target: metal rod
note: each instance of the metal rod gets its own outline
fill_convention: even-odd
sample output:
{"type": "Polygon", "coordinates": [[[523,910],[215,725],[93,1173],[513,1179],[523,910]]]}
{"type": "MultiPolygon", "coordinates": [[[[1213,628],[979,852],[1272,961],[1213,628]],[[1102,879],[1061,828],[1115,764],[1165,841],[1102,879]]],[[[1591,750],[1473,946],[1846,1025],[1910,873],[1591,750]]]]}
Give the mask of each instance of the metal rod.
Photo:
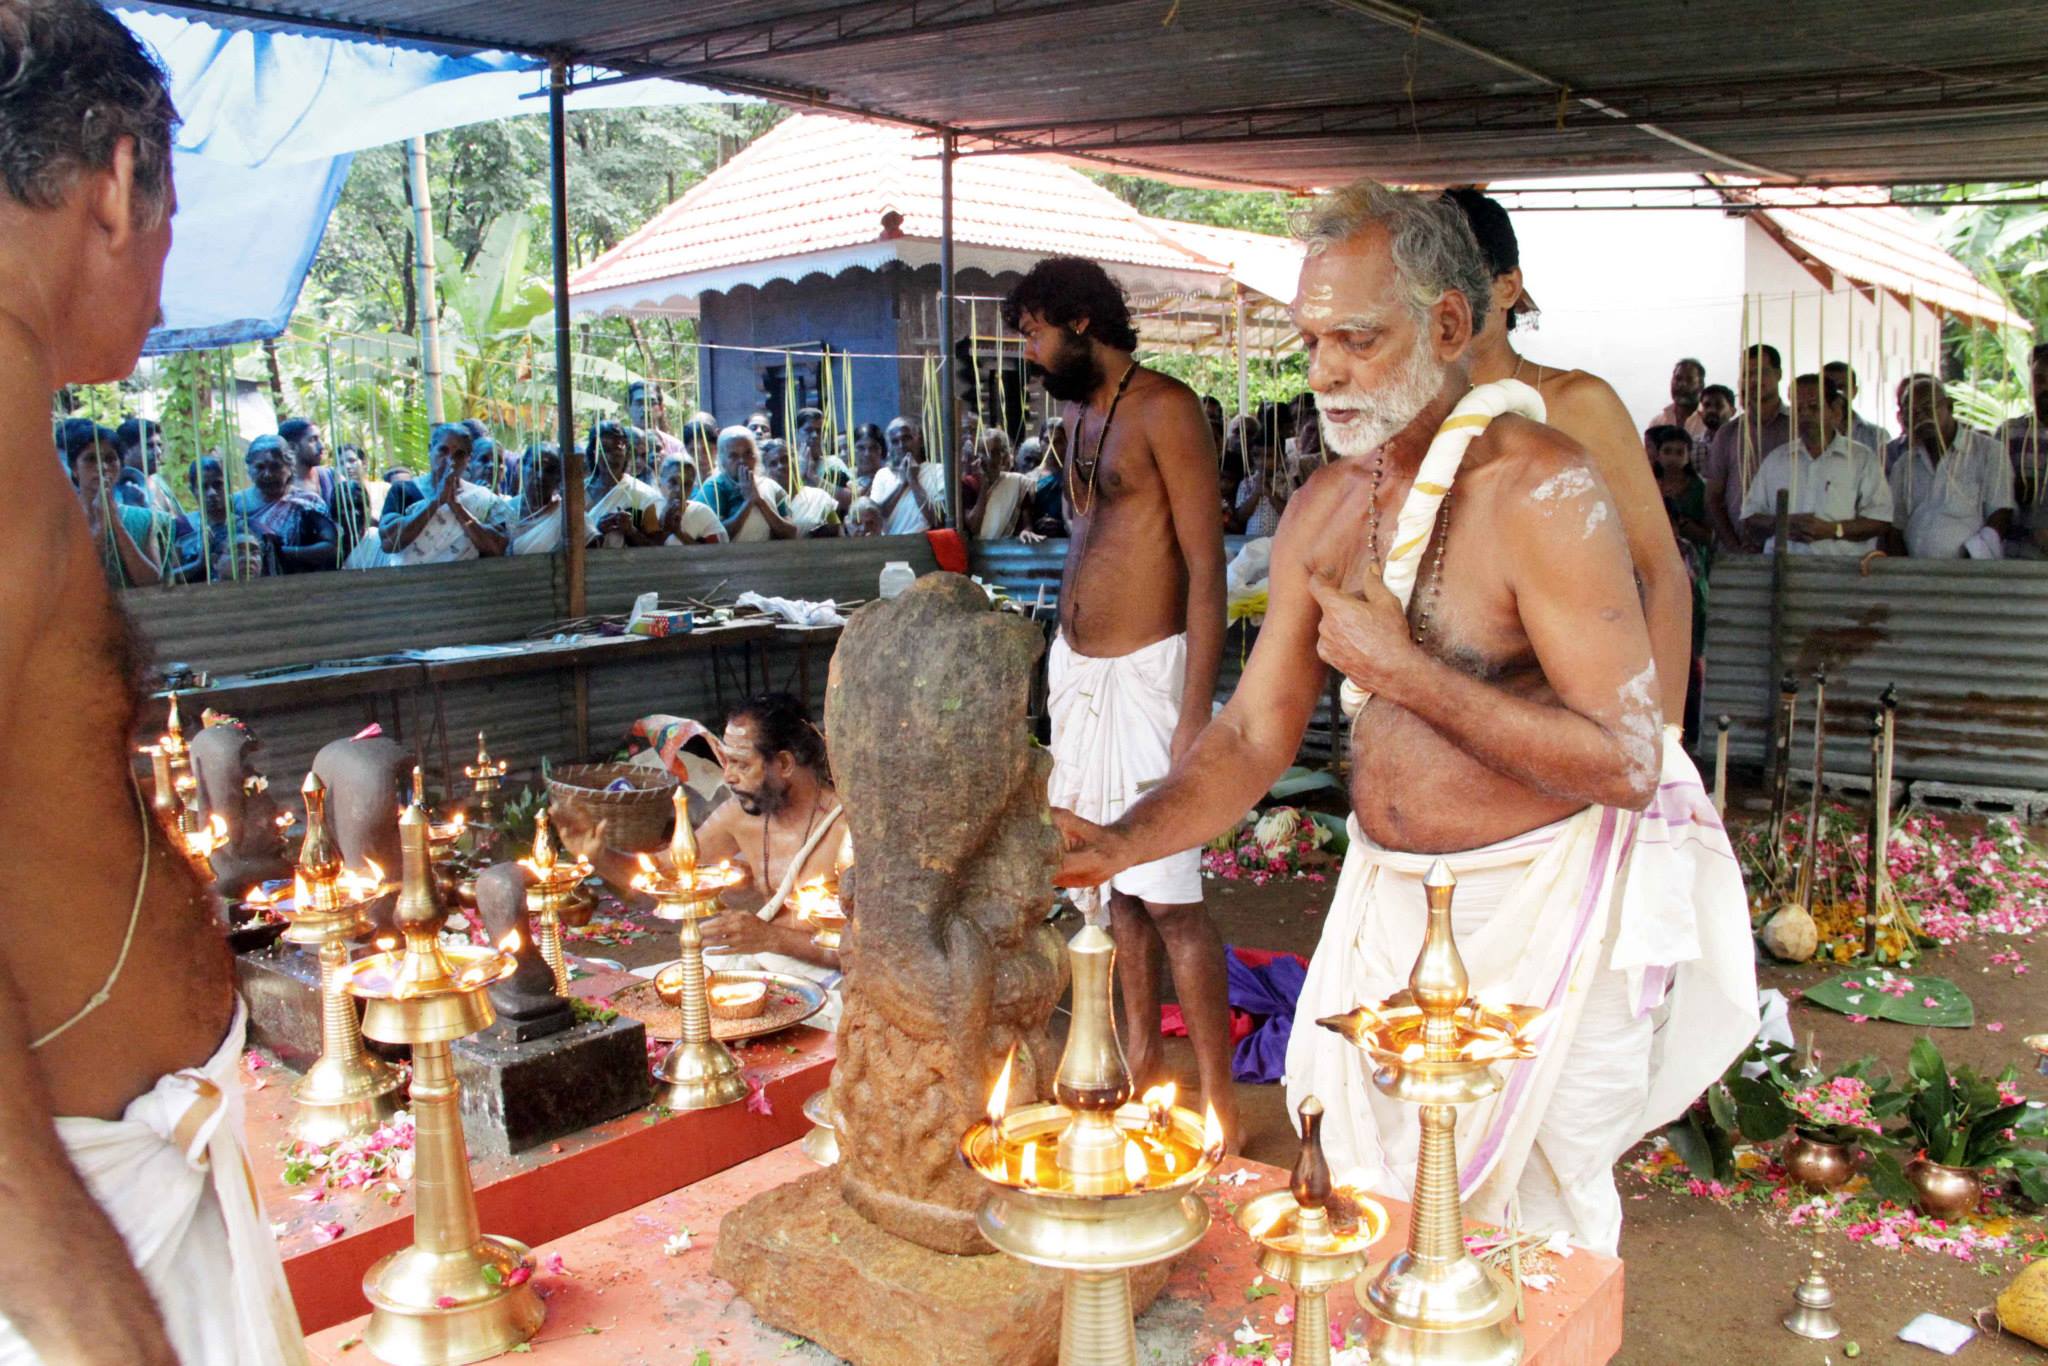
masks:
{"type": "Polygon", "coordinates": [[[1888,796],[1885,786],[1884,759],[1885,720],[1883,707],[1873,709],[1870,726],[1871,748],[1872,799],[1868,827],[1867,878],[1864,918],[1864,957],[1873,964],[1877,961],[1882,882],[1885,868],[1883,808],[1888,796]]]}
{"type": "Polygon", "coordinates": [[[419,335],[427,412],[430,424],[440,425],[445,419],[441,386],[442,366],[436,295],[436,270],[425,135],[415,135],[407,145],[408,179],[413,203],[415,256],[420,331],[419,335]]]}
{"type": "MultiPolygon", "coordinates": [[[[555,346],[557,439],[563,467],[563,519],[567,617],[580,618],[587,613],[585,470],[575,439],[570,302],[568,283],[569,249],[567,206],[565,98],[568,84],[567,62],[558,56],[551,61],[549,86],[550,210],[555,346]]],[[[578,753],[589,752],[589,701],[587,672],[580,668],[573,671],[575,735],[578,753]]]]}
{"type": "Polygon", "coordinates": [[[946,519],[954,527],[963,526],[960,455],[957,438],[957,382],[953,371],[955,339],[954,315],[954,165],[957,138],[950,132],[942,135],[940,160],[941,180],[940,301],[943,387],[941,393],[942,428],[941,441],[946,487],[946,519]]]}

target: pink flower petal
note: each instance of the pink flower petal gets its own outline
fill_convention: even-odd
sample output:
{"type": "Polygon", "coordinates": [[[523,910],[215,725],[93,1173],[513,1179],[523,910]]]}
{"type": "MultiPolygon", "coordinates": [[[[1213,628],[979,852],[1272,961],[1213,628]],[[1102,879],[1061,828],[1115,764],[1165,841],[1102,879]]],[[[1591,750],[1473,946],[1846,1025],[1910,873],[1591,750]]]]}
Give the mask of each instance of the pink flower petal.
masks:
{"type": "Polygon", "coordinates": [[[2002,1033],[2006,1027],[2002,1021],[1994,1021],[1989,1023],[1985,1027],[1988,1033],[2002,1033]]]}

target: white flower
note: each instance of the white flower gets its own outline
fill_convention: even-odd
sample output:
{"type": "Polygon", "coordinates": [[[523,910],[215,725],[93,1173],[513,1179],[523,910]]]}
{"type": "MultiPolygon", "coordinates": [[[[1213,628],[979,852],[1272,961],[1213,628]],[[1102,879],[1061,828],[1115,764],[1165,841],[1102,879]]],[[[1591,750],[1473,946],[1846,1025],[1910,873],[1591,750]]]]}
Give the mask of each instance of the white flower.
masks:
{"type": "Polygon", "coordinates": [[[1259,843],[1269,849],[1276,849],[1284,845],[1294,837],[1300,827],[1301,819],[1299,812],[1289,807],[1279,807],[1269,812],[1258,820],[1254,827],[1254,834],[1259,843]]]}
{"type": "Polygon", "coordinates": [[[691,1231],[686,1227],[665,1241],[662,1254],[667,1257],[676,1257],[690,1250],[692,1243],[691,1231]]]}
{"type": "Polygon", "coordinates": [[[1241,1325],[1233,1334],[1234,1339],[1238,1344],[1247,1345],[1271,1339],[1269,1334],[1260,1332],[1251,1326],[1248,1319],[1241,1321],[1241,1325]]]}

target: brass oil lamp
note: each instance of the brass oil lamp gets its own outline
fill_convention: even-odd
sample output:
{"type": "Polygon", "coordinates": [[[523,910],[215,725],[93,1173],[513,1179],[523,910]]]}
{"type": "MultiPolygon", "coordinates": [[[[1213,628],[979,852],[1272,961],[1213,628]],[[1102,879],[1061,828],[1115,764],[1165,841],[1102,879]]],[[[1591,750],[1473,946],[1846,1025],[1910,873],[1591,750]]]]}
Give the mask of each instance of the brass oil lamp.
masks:
{"type": "Polygon", "coordinates": [[[1196,1189],[1222,1156],[1223,1134],[1212,1107],[1204,1118],[1175,1105],[1172,1087],[1159,1087],[1133,1103],[1131,1078],[1115,1033],[1110,995],[1114,947],[1106,931],[1089,925],[1068,944],[1073,986],[1072,1027],[1054,1083],[1054,1101],[1009,1110],[1007,1102],[1014,1053],[997,1080],[986,1119],[973,1125],[960,1140],[960,1154],[970,1170],[989,1184],[991,1193],[976,1220],[983,1235],[999,1250],[1024,1262],[1064,1271],[1060,1366],[1137,1366],[1129,1269],[1173,1258],[1198,1242],[1211,1218],[1196,1189]]]}
{"type": "Polygon", "coordinates": [[[399,819],[404,867],[394,920],[404,942],[352,964],[343,972],[346,989],[366,1002],[363,1033],[374,1040],[412,1045],[412,1101],[416,1130],[413,1187],[415,1207],[413,1244],[376,1262],[365,1275],[364,1288],[373,1310],[364,1338],[373,1356],[393,1366],[457,1366],[503,1353],[534,1337],[546,1314],[533,1285],[524,1244],[481,1233],[459,1110],[460,1083],[455,1075],[450,1044],[491,1025],[495,1016],[486,988],[515,971],[516,932],[500,948],[443,944],[439,934],[448,914],[436,895],[430,869],[427,814],[416,802],[399,819]]]}
{"type": "Polygon", "coordinates": [[[1380,1003],[1317,1021],[1365,1051],[1375,1063],[1374,1083],[1390,1097],[1420,1107],[1420,1141],[1409,1242],[1359,1294],[1370,1315],[1366,1346],[1377,1366],[1509,1366],[1522,1360],[1523,1342],[1513,1314],[1517,1295],[1504,1276],[1472,1257],[1465,1247],[1455,1136],[1455,1107],[1493,1095],[1503,1085],[1493,1063],[1531,1058],[1537,1050],[1532,1028],[1543,1014],[1538,1007],[1488,1004],[1471,998],[1468,976],[1450,926],[1455,879],[1440,859],[1425,877],[1428,925],[1407,989],[1380,1003]]]}
{"type": "Polygon", "coordinates": [[[141,746],[139,751],[150,759],[152,767],[152,806],[166,824],[177,826],[181,806],[178,774],[182,771],[189,773],[189,751],[183,735],[177,696],[172,692],[168,695],[166,731],[155,743],[141,746]]]}
{"type": "Polygon", "coordinates": [[[370,934],[369,906],[390,890],[373,862],[370,877],[345,870],[327,821],[325,783],[311,772],[302,786],[308,828],[295,870],[293,897],[269,905],[290,922],[282,938],[318,949],[322,1011],[322,1053],[294,1087],[293,1136],[309,1144],[322,1145],[373,1131],[399,1110],[404,1079],[400,1071],[365,1051],[355,1003],[344,982],[353,942],[370,934]]]}
{"type": "Polygon", "coordinates": [[[657,976],[658,991],[666,984],[673,991],[680,1014],[679,1037],[655,1070],[658,1103],[676,1111],[714,1108],[746,1098],[749,1087],[731,1050],[711,1035],[707,973],[703,958],[701,921],[718,912],[720,894],[744,880],[746,873],[727,864],[700,867],[697,843],[688,813],[686,788],[678,784],[673,797],[675,824],[670,847],[670,867],[665,873],[643,854],[632,886],[655,897],[655,916],[679,924],[679,963],[657,976]]]}
{"type": "Polygon", "coordinates": [[[1331,1354],[1327,1290],[1366,1271],[1368,1250],[1384,1235],[1388,1221],[1384,1207],[1358,1190],[1334,1186],[1320,1142],[1323,1105],[1311,1095],[1299,1106],[1301,1149],[1288,1186],[1246,1202],[1235,1216],[1241,1228],[1260,1246],[1259,1267],[1267,1275],[1292,1287],[1296,1305],[1290,1360],[1297,1366],[1329,1366],[1331,1354]]]}
{"type": "Polygon", "coordinates": [[[813,927],[812,942],[816,947],[837,952],[840,948],[843,932],[848,919],[836,889],[820,879],[798,886],[791,895],[799,922],[813,927]]]}
{"type": "Polygon", "coordinates": [[[491,757],[486,747],[484,733],[480,730],[477,737],[478,747],[475,760],[464,766],[463,774],[471,783],[478,813],[478,824],[495,828],[497,812],[496,797],[509,766],[507,761],[491,757]]]}
{"type": "Polygon", "coordinates": [[[584,885],[593,868],[579,858],[562,859],[557,855],[548,812],[544,807],[536,815],[536,830],[531,857],[520,864],[533,880],[527,892],[526,903],[539,951],[553,973],[555,994],[567,997],[569,981],[563,935],[565,924],[587,922],[596,898],[584,885]]]}

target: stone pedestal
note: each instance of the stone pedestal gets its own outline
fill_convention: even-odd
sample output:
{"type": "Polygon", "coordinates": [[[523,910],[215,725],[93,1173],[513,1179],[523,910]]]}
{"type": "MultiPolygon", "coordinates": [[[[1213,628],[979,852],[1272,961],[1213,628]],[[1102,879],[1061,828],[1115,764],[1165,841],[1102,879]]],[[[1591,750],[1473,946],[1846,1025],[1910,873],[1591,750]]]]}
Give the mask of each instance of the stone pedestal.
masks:
{"type": "Polygon", "coordinates": [[[316,950],[279,941],[263,949],[234,957],[238,985],[249,1012],[248,1043],[269,1050],[284,1064],[302,1073],[320,1054],[322,1042],[322,1005],[319,992],[320,973],[316,950]]]}
{"type": "Polygon", "coordinates": [[[650,1084],[643,1025],[623,1016],[607,1023],[587,1022],[531,1040],[484,1036],[458,1041],[453,1048],[465,1132],[473,1154],[490,1157],[517,1154],[644,1106],[650,1101],[650,1084]]]}
{"type": "MultiPolygon", "coordinates": [[[[748,1202],[721,1222],[712,1261],[715,1274],[740,1290],[753,1314],[776,1329],[805,1337],[857,1366],[918,1362],[922,1366],[1050,1366],[1058,1357],[1062,1275],[1003,1256],[957,1256],[932,1251],[882,1231],[845,1202],[835,1173],[828,1168],[800,1178],[748,1202]]],[[[1172,1262],[1143,1267],[1132,1274],[1133,1309],[1141,1313],[1168,1281],[1172,1262]]]]}

